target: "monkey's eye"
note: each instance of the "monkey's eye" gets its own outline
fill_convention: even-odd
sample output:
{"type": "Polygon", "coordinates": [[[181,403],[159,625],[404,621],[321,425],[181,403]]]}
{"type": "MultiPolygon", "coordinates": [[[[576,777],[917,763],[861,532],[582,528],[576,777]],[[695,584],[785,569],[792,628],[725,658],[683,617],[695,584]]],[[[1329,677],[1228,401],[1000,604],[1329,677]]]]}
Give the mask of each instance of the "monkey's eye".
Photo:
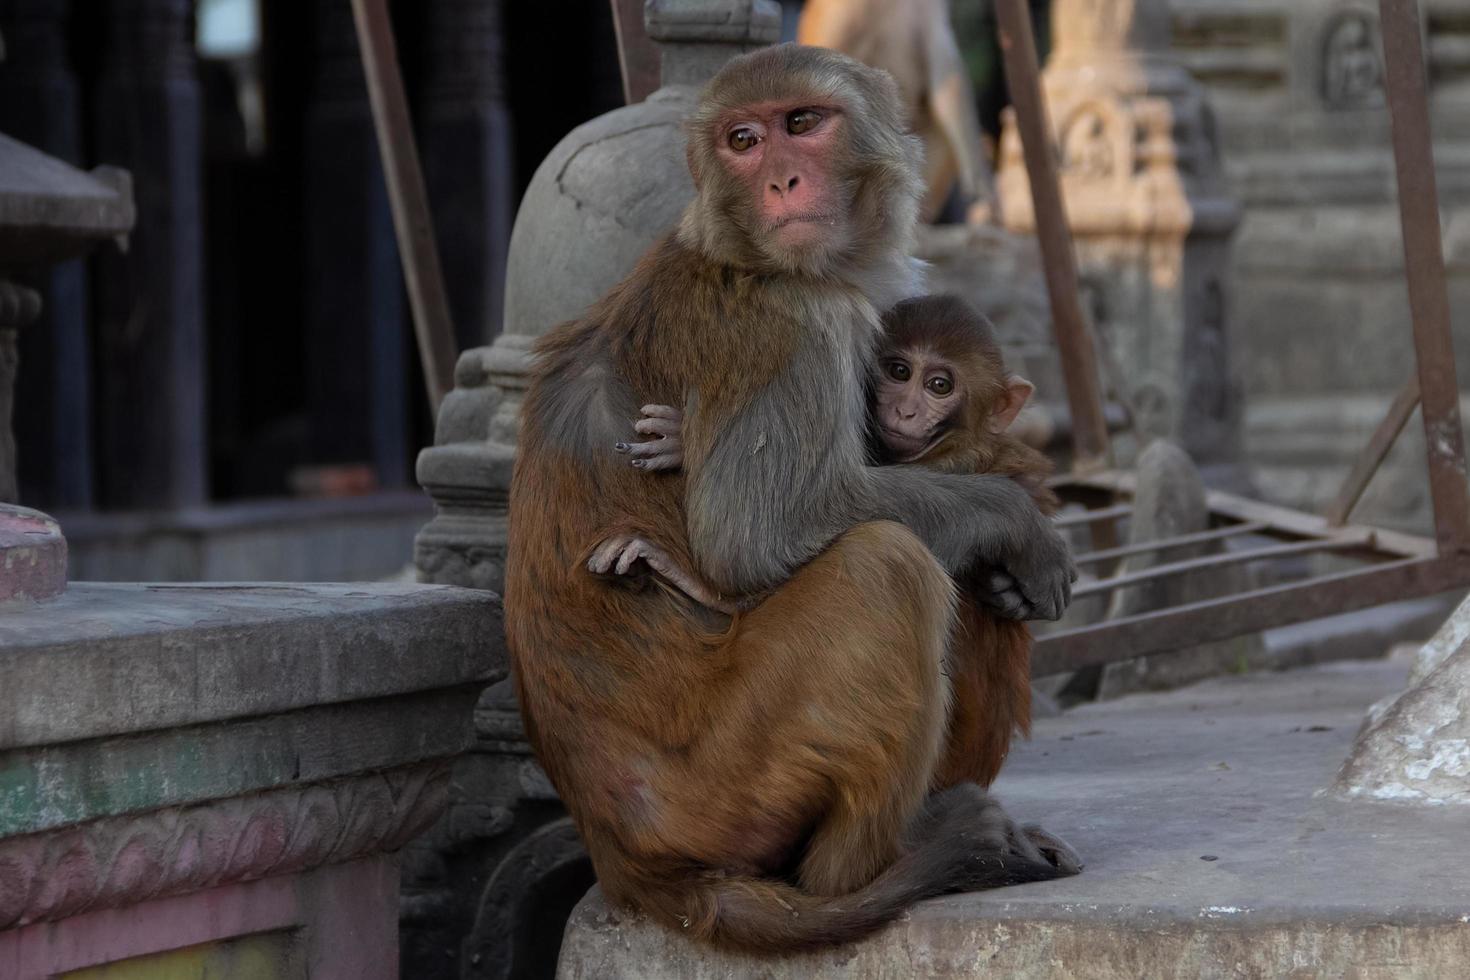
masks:
{"type": "Polygon", "coordinates": [[[750,128],[742,127],[734,130],[729,134],[728,139],[729,146],[737,152],[745,152],[761,141],[758,134],[750,128]]]}
{"type": "Polygon", "coordinates": [[[928,380],[926,387],[934,394],[939,397],[945,397],[952,393],[953,389],[953,384],[950,378],[941,375],[936,375],[928,380]]]}
{"type": "Polygon", "coordinates": [[[798,135],[807,132],[816,127],[823,117],[814,110],[802,109],[789,113],[786,120],[787,129],[789,134],[798,135]]]}
{"type": "Polygon", "coordinates": [[[885,367],[888,376],[893,380],[899,382],[907,382],[911,376],[911,371],[909,366],[901,360],[888,361],[885,367]]]}

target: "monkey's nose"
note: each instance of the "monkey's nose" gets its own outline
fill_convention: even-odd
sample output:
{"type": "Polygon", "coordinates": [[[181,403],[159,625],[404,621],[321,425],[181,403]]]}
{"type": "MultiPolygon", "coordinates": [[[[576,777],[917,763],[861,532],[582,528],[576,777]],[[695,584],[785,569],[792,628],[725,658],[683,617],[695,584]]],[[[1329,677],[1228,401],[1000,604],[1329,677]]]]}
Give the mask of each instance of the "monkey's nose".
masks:
{"type": "Polygon", "coordinates": [[[800,181],[799,176],[792,176],[786,180],[784,186],[778,182],[772,182],[768,188],[779,196],[783,196],[797,186],[800,181]]]}

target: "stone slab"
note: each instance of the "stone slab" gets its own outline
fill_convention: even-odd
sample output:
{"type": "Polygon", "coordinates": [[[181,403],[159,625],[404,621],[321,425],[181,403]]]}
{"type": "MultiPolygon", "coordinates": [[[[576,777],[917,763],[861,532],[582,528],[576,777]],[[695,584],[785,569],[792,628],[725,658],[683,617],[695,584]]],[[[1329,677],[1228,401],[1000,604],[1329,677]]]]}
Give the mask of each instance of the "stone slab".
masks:
{"type": "Polygon", "coordinates": [[[124,584],[75,583],[58,599],[0,614],[0,750],[182,727],[332,704],[491,682],[505,676],[500,603],[492,593],[450,587],[399,584],[349,585],[253,584],[124,584]]]}
{"type": "Polygon", "coordinates": [[[101,167],[88,174],[8,136],[0,135],[0,250],[0,265],[29,265],[50,263],[81,254],[96,241],[126,234],[132,227],[135,215],[129,174],[112,167],[101,167]]]}
{"type": "Polygon", "coordinates": [[[1216,679],[1185,689],[1094,704],[1036,722],[1033,740],[1018,745],[995,790],[1015,818],[1042,823],[1077,846],[1089,866],[1078,878],[929,901],[868,941],[807,956],[764,960],[712,953],[652,924],[608,908],[595,890],[579,905],[568,926],[559,973],[562,978],[792,978],[992,975],[1014,977],[1274,976],[1441,977],[1470,975],[1470,828],[1460,807],[1416,808],[1319,796],[1345,756],[1369,704],[1403,686],[1408,666],[1401,661],[1345,664],[1216,679]]]}

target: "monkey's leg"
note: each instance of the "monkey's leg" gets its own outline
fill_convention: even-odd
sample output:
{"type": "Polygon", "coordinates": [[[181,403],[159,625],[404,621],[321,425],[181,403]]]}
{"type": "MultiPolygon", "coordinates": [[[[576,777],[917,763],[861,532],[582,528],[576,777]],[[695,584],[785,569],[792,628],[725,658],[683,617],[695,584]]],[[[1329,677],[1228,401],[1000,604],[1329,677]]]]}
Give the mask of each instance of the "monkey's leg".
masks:
{"type": "Polygon", "coordinates": [[[961,597],[947,664],[954,696],[946,748],[935,775],[934,788],[939,789],[969,781],[987,787],[998,775],[1016,731],[1030,732],[1030,633],[1024,624],[994,617],[967,596],[961,597]]]}
{"type": "Polygon", "coordinates": [[[947,712],[947,682],[941,668],[952,618],[953,588],[949,578],[925,546],[904,526],[885,522],[860,525],[846,533],[741,621],[734,656],[755,674],[789,678],[807,700],[761,747],[784,755],[782,770],[808,777],[826,806],[812,833],[798,873],[804,890],[819,895],[845,894],[865,885],[900,855],[902,835],[924,801],[943,738],[947,712]]]}

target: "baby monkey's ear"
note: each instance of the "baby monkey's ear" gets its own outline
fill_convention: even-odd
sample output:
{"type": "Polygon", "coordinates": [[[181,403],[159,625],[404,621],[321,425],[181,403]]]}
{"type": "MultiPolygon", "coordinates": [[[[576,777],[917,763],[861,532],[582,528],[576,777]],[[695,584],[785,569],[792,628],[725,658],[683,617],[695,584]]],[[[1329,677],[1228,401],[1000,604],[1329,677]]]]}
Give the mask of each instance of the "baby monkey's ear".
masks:
{"type": "Polygon", "coordinates": [[[1035,390],[1035,386],[1028,380],[1018,375],[1013,374],[1006,377],[1004,391],[987,421],[987,427],[993,433],[1002,433],[1010,427],[1035,390]]]}

